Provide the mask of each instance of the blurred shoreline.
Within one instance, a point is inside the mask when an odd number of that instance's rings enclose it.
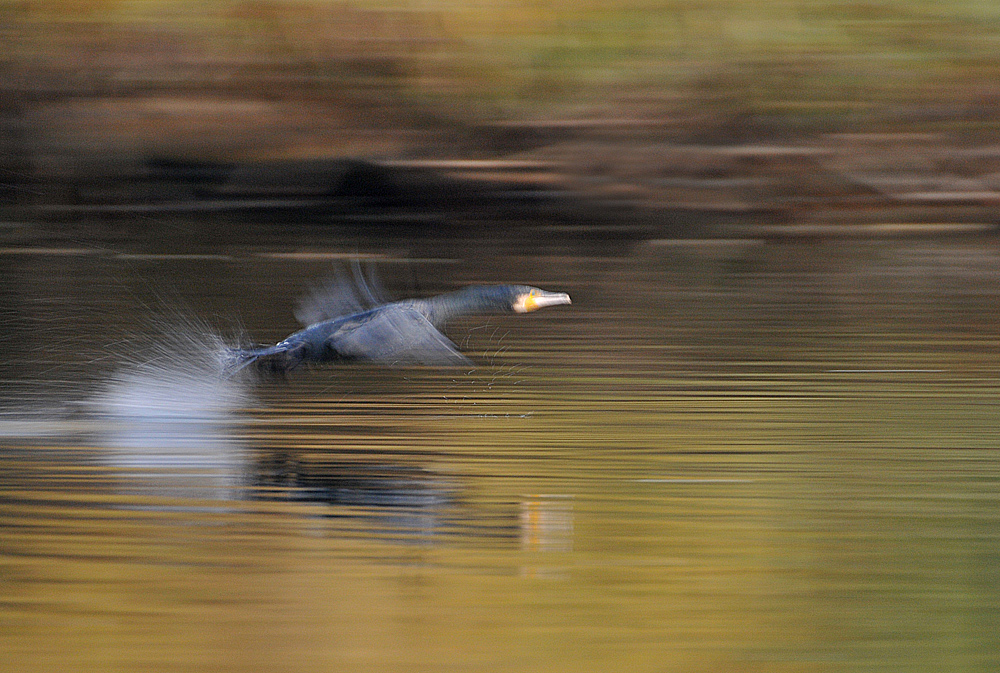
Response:
[[[226,211],[324,213],[351,217],[369,209],[449,210],[474,219],[478,210],[596,225],[639,223],[657,236],[728,235],[743,228],[851,232],[840,225],[896,225],[868,233],[951,224],[992,230],[1000,194],[1000,91],[996,85],[1000,62],[990,41],[992,18],[956,4],[888,3],[877,13],[805,1],[791,11],[755,5],[748,9],[719,1],[674,6],[515,4],[489,9],[475,5],[411,5],[244,2],[177,6],[154,2],[135,7],[95,2],[14,5],[0,13],[0,31],[12,47],[0,61],[0,215],[5,219],[78,219],[90,216]]]

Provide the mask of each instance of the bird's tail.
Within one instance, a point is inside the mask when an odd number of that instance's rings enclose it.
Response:
[[[304,358],[303,349],[297,345],[282,343],[274,346],[251,348],[236,348],[228,349],[225,355],[226,359],[225,368],[231,375],[250,367],[258,373],[271,374],[285,374],[299,365]]]

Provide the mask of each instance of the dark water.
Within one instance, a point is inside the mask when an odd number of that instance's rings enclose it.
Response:
[[[398,234],[379,241],[312,230],[280,237],[262,229],[238,241],[190,238],[180,224],[169,246],[132,233],[105,244],[12,245],[0,253],[3,403],[0,440],[0,667],[13,671],[988,671],[1000,666],[1000,459],[996,437],[1000,244],[990,239],[798,242],[586,242],[540,227],[503,235],[429,239]],[[470,320],[449,332],[482,366],[473,372],[337,367],[298,371],[287,381],[254,385],[215,376],[217,339],[273,341],[294,330],[293,301],[342,254],[368,256],[395,295],[430,294],[474,282],[523,282],[572,293],[574,304],[523,316]]]

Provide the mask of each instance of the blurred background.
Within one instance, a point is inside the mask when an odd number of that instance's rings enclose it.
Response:
[[[997,451],[1000,260],[996,208],[1000,198],[1000,4],[969,1],[659,1],[354,2],[178,0],[0,2],[0,671],[554,671],[745,672],[991,671],[1000,668],[1000,455]],[[228,375],[219,365],[224,347],[276,342],[294,331],[298,299],[354,263],[394,297],[428,296],[479,283],[526,283],[572,295],[572,306],[457,322],[447,333],[478,366],[467,371],[363,366],[304,367],[282,381]]]
[[[764,209],[771,215],[836,223],[866,217],[876,221],[982,220],[994,202],[1000,167],[993,137],[998,123],[997,11],[987,2],[830,2],[819,0],[759,3],[698,0],[681,2],[414,2],[4,2],[0,22],[5,47],[0,59],[3,195],[5,203],[78,205],[190,199],[190,183],[226,183],[234,164],[352,158],[445,170],[453,177],[499,181],[506,187],[559,189],[661,207],[703,210]],[[211,196],[259,196],[262,188],[288,196],[316,195],[318,179],[329,190],[340,174],[329,167],[297,192],[274,174],[236,182]]]

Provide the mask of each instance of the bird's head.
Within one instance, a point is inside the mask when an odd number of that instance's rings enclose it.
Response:
[[[572,303],[570,297],[567,293],[557,292],[551,292],[528,286],[510,286],[512,291],[511,307],[514,312],[525,313],[549,306]]]

